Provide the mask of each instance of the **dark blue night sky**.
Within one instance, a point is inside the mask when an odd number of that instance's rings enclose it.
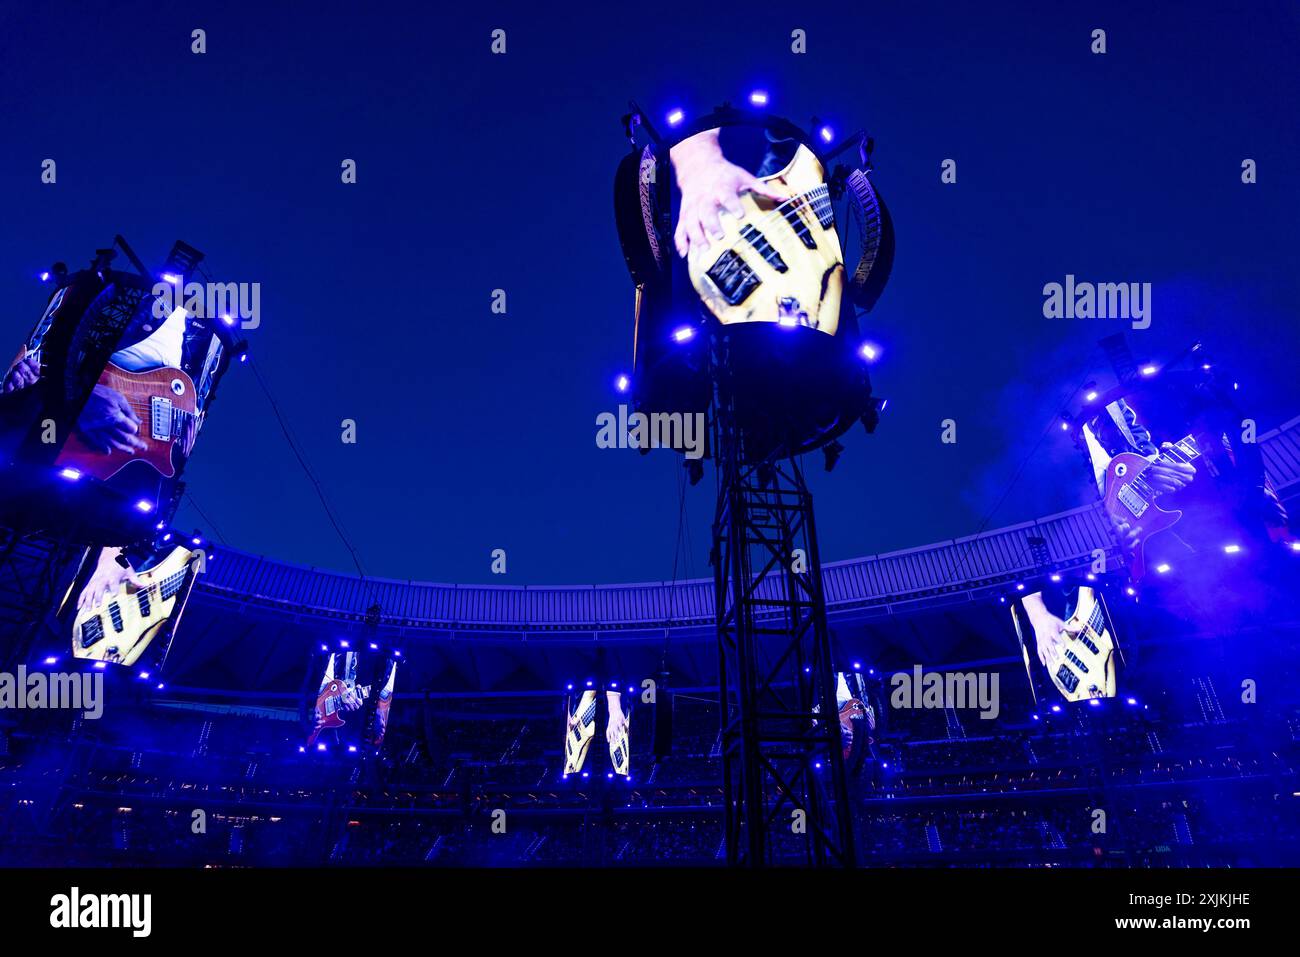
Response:
[[[214,279],[262,283],[263,323],[251,346],[371,575],[504,584],[656,580],[672,576],[679,496],[677,456],[597,449],[595,416],[618,405],[609,383],[630,362],[632,292],[614,231],[610,181],[625,146],[618,121],[631,97],[658,115],[675,105],[695,114],[764,86],[777,110],[802,123],[816,113],[843,130],[866,125],[877,139],[877,182],[892,208],[899,242],[892,282],[864,327],[888,349],[872,377],[891,405],[876,436],[853,432],[834,475],[814,471],[823,559],[840,559],[974,533],[1079,380],[1106,367],[1094,344],[1125,322],[1043,318],[1042,285],[1065,278],[1153,283],[1153,326],[1129,336],[1140,356],[1161,359],[1200,337],[1237,370],[1262,432],[1299,413],[1300,274],[1296,251],[1300,21],[1294,3],[1064,4],[827,4],[473,5],[468,13],[435,4],[4,4],[0,13],[0,336],[16,348],[45,305],[36,274],[58,258],[77,268],[120,231],[151,264],[179,237],[204,250]],[[187,505],[181,521],[217,532],[231,545],[307,565],[352,568],[248,369],[233,369],[186,478],[212,529]],[[1050,436],[989,523],[996,526],[1075,506],[1089,495],[1074,447]],[[678,574],[705,575],[712,480],[687,492],[691,549]],[[509,575],[491,575],[489,552],[507,549]],[[58,160],[58,185],[40,184],[42,159]],[[358,160],[358,185],[340,184],[342,159]],[[958,444],[940,444],[942,419],[958,420]],[[808,54],[789,53],[792,29],[807,30]],[[507,30],[508,54],[490,54],[490,32]],[[190,30],[207,30],[208,53],[190,53]],[[1106,55],[1089,52],[1094,27],[1108,32]],[[958,161],[958,183],[939,182],[943,159]],[[1244,158],[1257,160],[1259,183],[1241,184]],[[339,441],[345,418],[357,420],[358,444]],[[489,310],[495,288],[507,291],[508,315]]]

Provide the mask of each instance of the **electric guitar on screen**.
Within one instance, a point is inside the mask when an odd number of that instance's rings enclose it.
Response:
[[[115,449],[105,452],[89,447],[75,431],[67,439],[57,461],[58,466],[72,468],[85,475],[105,481],[133,462],[144,462],[168,479],[176,473],[171,452],[191,422],[197,424],[196,391],[191,379],[183,370],[165,367],[143,372],[130,372],[109,363],[97,382],[122,394],[142,425],[136,437],[145,444],[146,449],[126,452]]]
[[[567,706],[568,719],[566,723],[565,742],[565,763],[563,772],[565,776],[575,773],[581,769],[591,742],[595,734],[595,721],[597,710],[597,698],[595,690],[587,690],[582,693],[576,710],[569,712]]]
[[[330,679],[322,687],[314,707],[315,720],[313,730],[308,739],[309,745],[314,743],[322,731],[335,728],[342,727],[346,724],[341,715],[342,710],[341,703],[349,691],[364,700],[368,698],[371,686],[356,686],[354,681],[347,679]]]
[[[1179,510],[1165,510],[1155,504],[1160,492],[1152,487],[1143,479],[1143,474],[1153,462],[1135,453],[1122,452],[1110,459],[1105,476],[1103,501],[1105,509],[1112,519],[1126,523],[1135,529],[1137,541],[1129,556],[1129,574],[1135,582],[1146,574],[1144,547],[1147,540],[1177,523],[1184,513]],[[1159,452],[1158,460],[1168,463],[1190,463],[1201,456],[1202,451],[1193,435],[1189,435]]]
[[[146,584],[138,588],[128,583],[122,591],[94,606],[80,610],[73,620],[73,653],[76,658],[109,662],[129,666],[135,663],[165,625],[176,616],[177,604],[192,569],[202,562],[202,552],[178,547],[152,568],[137,575]]]
[[[723,323],[762,321],[791,326],[807,326],[834,335],[837,331],[844,280],[844,269],[829,191],[819,159],[802,144],[786,168],[760,181],[790,198],[780,202],[748,192],[738,197],[745,213],[740,219],[725,213],[719,218],[725,235],[700,256],[692,255],[687,263],[692,284],[709,309]]]
[[[1073,613],[1064,621],[1054,618],[1044,622],[1035,622],[1033,627],[1040,656],[1049,662],[1048,673],[1054,685],[1066,699],[1073,702],[1098,697],[1113,697],[1116,693],[1115,644],[1109,620],[1103,601],[1093,588],[1084,586],[1077,589]]]

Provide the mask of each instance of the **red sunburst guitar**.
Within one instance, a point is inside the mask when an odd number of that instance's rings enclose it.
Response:
[[[179,369],[165,367],[143,372],[130,372],[109,363],[97,382],[122,394],[141,423],[137,435],[147,448],[130,453],[115,449],[105,452],[91,448],[75,431],[67,440],[57,461],[59,467],[73,468],[85,475],[105,481],[133,462],[144,462],[166,478],[176,474],[171,451],[189,424],[197,419],[195,387],[190,377]]]
[[[1153,462],[1137,454],[1125,452],[1114,455],[1107,467],[1103,500],[1106,511],[1115,521],[1126,523],[1136,530],[1137,543],[1129,556],[1131,579],[1140,580],[1145,574],[1144,546],[1148,539],[1176,524],[1183,515],[1183,511],[1162,509],[1154,503],[1161,493],[1143,480],[1143,474]],[[1194,437],[1190,435],[1162,450],[1157,460],[1169,463],[1190,463],[1203,454]]]
[[[315,706],[315,725],[308,740],[309,745],[314,743],[321,732],[327,729],[342,727],[346,724],[341,715],[341,703],[345,695],[350,691],[362,700],[369,698],[370,686],[356,686],[353,681],[346,679],[330,679],[322,687]]]

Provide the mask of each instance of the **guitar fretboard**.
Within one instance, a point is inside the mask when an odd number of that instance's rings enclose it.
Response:
[[[1189,464],[1199,457],[1202,453],[1193,435],[1189,435],[1161,451],[1156,460],[1168,464]],[[1150,499],[1158,496],[1160,492],[1149,485],[1140,474],[1129,483]]]

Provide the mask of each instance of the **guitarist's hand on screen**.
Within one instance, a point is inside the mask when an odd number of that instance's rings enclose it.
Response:
[[[723,208],[738,218],[745,212],[739,201],[740,194],[749,191],[779,202],[787,198],[769,187],[746,170],[729,162],[722,153],[717,129],[696,134],[673,147],[670,153],[682,197],[674,241],[678,254],[684,258],[693,253],[701,253],[709,248],[710,239],[721,239],[724,234],[718,215]]]
[[[608,698],[609,720],[606,732],[607,741],[611,746],[627,731],[628,720],[622,709],[617,695],[611,694]]]
[[[77,429],[88,445],[103,453],[107,454],[114,450],[130,453],[148,448],[138,436],[141,422],[123,395],[112,388],[97,384],[78,418]]]
[[[1063,650],[1074,635],[1069,630],[1065,621],[1048,611],[1040,593],[1023,597],[1022,603],[1029,618],[1033,631],[1038,637],[1036,644],[1037,656],[1049,674],[1055,674],[1061,663]]]
[[[1121,520],[1113,519],[1113,524],[1120,542],[1127,553],[1133,553],[1141,542],[1141,525],[1136,526]]]
[[[339,699],[339,706],[342,710],[350,712],[358,710],[362,704],[362,699],[359,693],[352,686],[345,686],[344,690]]]
[[[1174,492],[1186,487],[1192,482],[1196,474],[1196,469],[1188,463],[1159,461],[1153,462],[1143,473],[1143,477],[1150,486],[1159,492]],[[1172,448],[1171,443],[1165,443],[1163,448]]]
[[[0,392],[7,393],[17,391],[35,384],[40,380],[40,362],[38,357],[34,355],[29,355],[15,363],[5,376]]]
[[[78,609],[97,607],[108,599],[120,593],[128,584],[138,588],[144,587],[146,583],[137,576],[129,564],[124,565],[117,562],[122,550],[114,548],[105,548],[101,552],[95,571],[79,597],[77,605]]]

